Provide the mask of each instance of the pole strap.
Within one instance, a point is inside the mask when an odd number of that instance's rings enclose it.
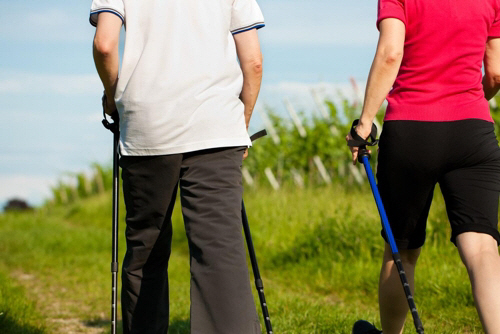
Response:
[[[251,136],[250,135],[250,139],[252,142],[267,135],[267,131],[264,129],[256,133]]]
[[[370,135],[365,139],[360,136],[359,135],[356,131],[355,129],[356,127],[359,123],[359,119],[353,121],[350,132],[352,139],[348,141],[347,145],[351,147],[374,146],[378,144],[377,135],[377,128],[374,123],[373,125],[372,123],[372,130]]]

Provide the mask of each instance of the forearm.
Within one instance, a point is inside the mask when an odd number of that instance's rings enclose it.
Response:
[[[262,56],[257,32],[256,28],[251,30],[233,35],[235,42],[237,53],[243,75],[243,86],[240,98],[244,105],[244,113],[247,130],[261,86],[262,74]]]
[[[110,99],[114,98],[118,79],[119,69],[119,55],[118,44],[117,46],[108,51],[103,51],[99,50],[98,43],[94,41],[93,55],[95,64],[97,71],[105,89],[106,96]]]
[[[370,71],[367,84],[362,112],[360,119],[360,123],[370,125],[375,117],[381,106],[391,89],[397,76],[402,60],[402,53],[395,53],[389,50],[377,50],[377,52]]]
[[[242,66],[243,76],[244,78],[242,91],[240,95],[240,98],[244,105],[244,109],[245,121],[248,129],[249,124],[260,90],[262,78],[262,65],[261,61],[258,61]]]
[[[119,71],[119,44],[120,30],[122,26],[121,18],[112,13],[104,12],[99,14],[98,19],[96,32],[93,45],[93,54],[95,65],[101,80],[104,86],[106,95],[110,103],[113,99],[115,94]]]
[[[492,38],[487,41],[485,50],[484,61],[484,70],[485,74],[482,81],[485,97],[488,101],[495,96],[498,92],[500,88],[500,38]]]
[[[485,96],[485,98],[488,100],[492,99],[498,92],[500,88],[500,78],[496,78],[488,75],[484,75],[482,83]]]

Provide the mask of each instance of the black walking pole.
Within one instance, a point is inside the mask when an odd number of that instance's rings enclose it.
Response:
[[[117,307],[118,275],[118,229],[119,197],[119,158],[118,147],[120,134],[119,131],[119,118],[117,110],[111,116],[113,123],[108,123],[104,110],[106,103],[106,96],[104,95],[102,100],[103,104],[103,110],[104,118],[102,122],[105,128],[109,130],[113,133],[113,195],[112,226],[112,260],[111,267],[112,277],[111,324],[111,334],[117,334]]]
[[[363,164],[373,193],[382,222],[383,228],[387,237],[395,264],[397,268],[414,322],[414,325],[418,334],[423,334],[424,330],[423,325],[420,319],[408,281],[406,276],[398,249],[388,220],[370,164],[369,160],[371,156],[365,146],[374,146],[379,142],[376,140],[377,134],[377,129],[375,125],[373,125],[371,134],[366,140],[360,137],[355,130],[356,125],[358,124],[359,120],[354,120],[350,133],[352,138],[348,143],[349,146],[354,147],[359,147],[358,156],[358,161]]]
[[[255,284],[259,297],[265,324],[267,334],[272,334],[273,332],[269,313],[264,293],[264,288],[260,273],[258,266],[256,255],[252,239],[249,225],[244,204],[242,200],[242,222],[249,255],[250,259],[255,280]],[[262,130],[252,136],[251,139],[253,141],[266,135],[268,133],[264,130]]]

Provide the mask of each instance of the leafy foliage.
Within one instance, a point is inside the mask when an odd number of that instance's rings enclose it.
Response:
[[[305,187],[315,187],[324,185],[327,181],[322,177],[313,157],[318,157],[333,182],[337,184],[350,185],[364,182],[364,172],[357,167],[351,166],[351,154],[346,144],[345,137],[350,130],[352,120],[358,118],[361,110],[359,103],[352,103],[347,99],[343,99],[339,106],[328,100],[323,101],[328,113],[327,119],[316,116],[306,117],[303,113],[298,115],[307,135],[303,138],[298,130],[286,119],[277,115],[271,110],[267,110],[271,125],[276,133],[276,139],[270,135],[259,140],[251,149],[249,156],[245,161],[244,165],[258,186],[269,186],[265,171],[269,168],[281,186],[290,185],[294,186],[298,184],[297,177],[301,178]],[[76,182],[72,185],[61,181],[58,186],[53,188],[53,203],[70,203],[83,198],[102,193],[110,188],[112,183],[112,168],[93,164],[94,173],[90,178],[82,173],[75,175]],[[495,131],[500,137],[500,96],[496,96],[490,103],[492,116],[495,122]],[[376,123],[382,124],[385,111],[383,107],[377,116]],[[371,159],[372,167],[376,166],[377,160],[377,154],[373,154]]]
[[[307,186],[317,186],[326,182],[319,174],[318,168],[315,164],[313,159],[316,155],[324,166],[329,175],[333,178],[333,182],[343,184],[353,182],[348,166],[351,162],[351,156],[350,151],[346,144],[345,137],[350,130],[352,120],[358,118],[360,113],[359,106],[344,98],[341,109],[331,101],[325,101],[329,116],[327,119],[315,116],[307,119],[303,114],[299,116],[307,135],[303,138],[295,127],[288,126],[286,120],[269,111],[269,115],[273,126],[279,139],[278,143],[270,136],[260,139],[251,150],[245,164],[249,171],[261,184],[265,184],[264,174],[265,168],[270,168],[280,183],[287,183],[294,184],[294,171],[302,176]],[[378,116],[379,124],[383,117],[383,111]],[[372,161],[376,164],[376,155]]]

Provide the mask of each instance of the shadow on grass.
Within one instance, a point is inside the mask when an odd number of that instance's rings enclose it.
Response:
[[[189,319],[174,319],[169,326],[169,333],[172,334],[189,334],[190,332],[190,323]]]
[[[9,316],[8,312],[2,312],[0,315],[0,333],[19,334],[38,334],[47,333],[43,329],[35,327],[30,325],[22,324],[18,323],[16,320]]]
[[[89,328],[102,328],[102,329],[106,328],[109,330],[105,332],[107,333],[111,333],[111,320],[109,319],[93,319],[95,320],[83,321],[84,325]],[[117,326],[117,333],[122,333],[123,331],[123,325],[122,321],[118,321]]]
[[[176,319],[172,321],[169,327],[169,334],[190,334],[190,323],[189,319],[184,320],[180,319]],[[109,327],[109,333],[111,332],[110,328],[111,324],[110,320],[102,319],[97,319],[95,320],[85,321],[84,324],[86,327],[95,328],[104,328]],[[122,334],[123,330],[123,324],[120,320],[117,325],[117,332]],[[24,333],[28,334],[37,333],[44,333],[42,332],[14,332],[17,333]],[[2,329],[1,324],[1,319],[0,321],[0,333],[11,333],[9,332],[5,332],[1,330]]]

